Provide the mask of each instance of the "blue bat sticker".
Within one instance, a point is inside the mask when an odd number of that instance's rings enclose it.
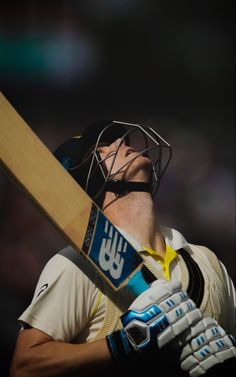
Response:
[[[90,259],[94,262],[99,269],[109,280],[115,288],[119,288],[123,281],[127,279],[133,271],[137,269],[142,264],[143,260],[136,250],[131,246],[123,236],[112,224],[94,204],[92,208],[89,222],[83,246],[83,250],[88,254]]]

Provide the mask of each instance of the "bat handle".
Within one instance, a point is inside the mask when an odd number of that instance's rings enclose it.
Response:
[[[141,269],[136,272],[130,279],[126,287],[130,293],[131,293],[136,297],[138,296],[149,288],[149,284],[158,279],[148,270],[146,266],[143,265]]]

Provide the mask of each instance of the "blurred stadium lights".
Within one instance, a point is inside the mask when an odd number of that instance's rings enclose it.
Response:
[[[88,35],[80,32],[75,33],[65,29],[58,32],[38,33],[28,34],[24,33],[19,36],[0,36],[0,72],[4,72],[4,79],[29,80],[47,80],[59,85],[69,85],[73,80],[82,81],[90,77],[99,65],[100,56],[98,46],[91,40]]]

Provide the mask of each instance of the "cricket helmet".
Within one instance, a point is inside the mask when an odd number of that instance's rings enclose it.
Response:
[[[76,136],[66,141],[55,150],[54,155],[71,175],[94,200],[98,202],[98,198],[107,191],[113,192],[119,196],[123,195],[131,191],[143,191],[150,192],[154,197],[159,186],[160,180],[170,161],[171,157],[171,147],[162,137],[155,132],[152,128],[135,124],[117,121],[103,120],[91,124],[80,136]],[[115,173],[111,171],[114,164],[119,146],[113,156],[113,160],[109,171],[107,170],[98,150],[99,146],[112,144],[116,139],[120,139],[120,144],[125,141],[126,145],[133,147],[138,152],[135,157],[125,164]],[[132,182],[116,179],[116,175],[125,167],[140,155],[144,155],[150,158],[152,169],[150,182]]]

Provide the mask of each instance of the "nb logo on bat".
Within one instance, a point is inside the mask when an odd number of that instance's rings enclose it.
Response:
[[[111,277],[115,279],[119,279],[122,273],[124,262],[124,258],[122,258],[122,253],[125,253],[127,249],[127,243],[122,236],[120,236],[114,227],[106,220],[104,232],[107,234],[107,238],[103,238],[102,241],[99,256],[99,263],[101,268],[105,271],[109,271]]]

